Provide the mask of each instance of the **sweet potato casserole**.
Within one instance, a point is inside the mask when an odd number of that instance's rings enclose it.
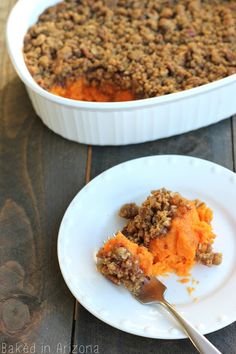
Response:
[[[143,98],[148,98],[180,91],[202,85],[236,73],[236,0],[121,0],[115,1],[101,0],[97,1],[89,0],[65,0],[45,10],[38,19],[37,23],[30,28],[25,36],[23,52],[26,64],[35,81],[43,88],[59,95],[70,98],[91,101],[122,101]]]
[[[97,254],[97,266],[99,271],[110,280],[116,284],[123,284],[132,292],[137,293],[146,277],[151,276],[165,275],[169,273],[174,273],[180,276],[189,276],[192,268],[197,262],[207,266],[218,265],[222,262],[222,254],[218,252],[214,252],[212,247],[215,237],[212,228],[211,223],[213,215],[212,210],[204,203],[197,200],[192,201],[182,197],[179,193],[173,193],[163,188],[152,192],[140,207],[133,203],[125,204],[120,211],[120,215],[128,220],[122,231],[118,233],[107,241]]]

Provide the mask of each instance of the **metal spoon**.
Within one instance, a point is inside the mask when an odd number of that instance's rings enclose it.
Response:
[[[221,352],[205,337],[185,319],[183,318],[171,304],[166,301],[164,296],[166,290],[166,286],[154,277],[151,277],[144,282],[138,295],[134,295],[137,300],[143,304],[158,303],[162,305],[173,315],[198,351],[199,353],[204,354],[221,354]]]

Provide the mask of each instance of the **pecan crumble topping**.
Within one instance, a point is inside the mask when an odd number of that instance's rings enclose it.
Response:
[[[145,276],[142,270],[139,265],[139,260],[133,255],[123,246],[117,246],[107,253],[103,253],[102,249],[98,252],[97,256],[98,260],[97,265],[98,271],[100,272],[110,280],[117,285],[123,284],[130,292],[137,294],[141,287],[145,278]]]
[[[109,6],[109,1],[101,0],[97,1],[89,0],[65,0],[45,10],[40,16],[36,24],[30,28],[25,36],[23,52],[26,64],[31,74],[37,83],[49,92],[54,85],[65,86],[68,79],[72,81],[84,76],[92,86],[109,84],[113,84],[123,90],[129,90],[134,93],[134,98],[146,98],[180,91],[208,83],[236,73],[236,2],[232,0],[120,0],[115,2],[115,6]]]
[[[204,244],[199,244],[198,247],[196,254],[196,258],[195,256],[197,262],[208,266],[214,265],[218,265],[222,263],[222,253],[217,252],[213,252],[212,246],[211,244],[203,243]]]
[[[191,207],[178,193],[174,193],[163,188],[159,190],[152,191],[150,196],[144,201],[140,207],[139,207],[133,203],[125,204],[120,210],[119,215],[129,220],[126,226],[123,228],[122,233],[129,239],[134,242],[145,246],[149,245],[150,240],[166,234],[170,228],[172,218],[178,213],[183,213]]]

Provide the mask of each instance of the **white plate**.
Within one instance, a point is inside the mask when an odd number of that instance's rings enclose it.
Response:
[[[184,196],[191,199],[198,198],[207,203],[214,211],[213,227],[218,236],[214,244],[214,249],[223,253],[223,263],[219,266],[208,267],[201,265],[196,265],[192,272],[192,277],[200,282],[192,287],[196,288],[191,297],[185,287],[192,284],[182,284],[178,282],[176,277],[172,275],[162,280],[168,287],[167,299],[172,303],[176,304],[177,309],[194,325],[204,334],[220,329],[236,320],[236,299],[233,295],[236,291],[236,222],[235,218],[236,202],[236,175],[227,169],[208,161],[190,157],[165,155],[142,158],[123,163],[108,170],[94,179],[80,191],[70,204],[63,218],[59,232],[58,245],[58,257],[63,276],[69,288],[78,301],[94,315],[105,322],[117,328],[127,332],[146,337],[168,339],[176,339],[185,337],[175,321],[158,305],[145,306],[140,304],[122,287],[115,286],[96,271],[95,260],[96,251],[101,247],[106,238],[122,228],[125,221],[118,216],[118,210],[124,203],[133,201],[139,203],[145,199],[151,190],[163,187],[180,193]],[[198,302],[193,301],[198,297]]]

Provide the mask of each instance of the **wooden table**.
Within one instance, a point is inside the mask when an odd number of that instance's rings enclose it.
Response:
[[[94,317],[75,301],[64,282],[59,269],[56,249],[58,229],[62,216],[74,195],[91,179],[106,169],[119,163],[138,157],[159,154],[181,154],[195,156],[213,161],[235,171],[236,158],[236,118],[231,118],[206,128],[179,136],[143,144],[120,147],[92,147],[67,141],[46,128],[35,113],[24,88],[9,62],[4,41],[3,24],[15,0],[1,0],[0,6],[1,26],[0,48],[1,52],[0,60],[1,118],[1,200],[0,269],[0,353],[23,353],[70,353],[135,354],[153,353],[174,354],[188,354],[196,353],[189,341],[152,340],[131,335],[113,328]],[[236,353],[236,323],[207,336],[224,354]],[[24,342],[25,347],[18,347]]]

